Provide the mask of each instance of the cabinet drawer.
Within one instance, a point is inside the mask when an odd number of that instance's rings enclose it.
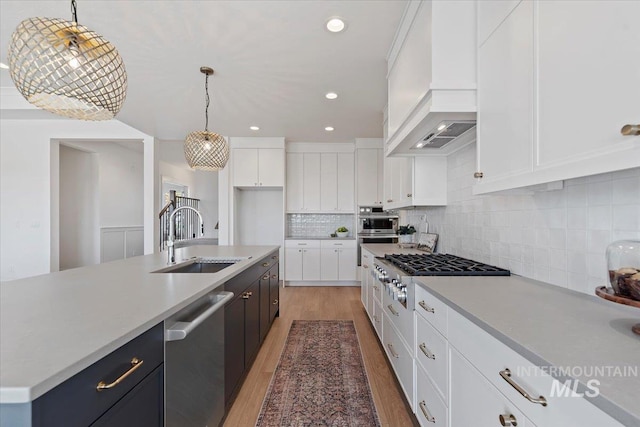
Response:
[[[157,367],[163,363],[164,326],[160,323],[64,382],[33,402],[33,425],[87,426],[93,422],[139,383]],[[109,384],[114,382],[128,372],[132,372],[113,388],[97,391],[97,385],[102,382]],[[136,365],[131,363],[135,357],[142,362]]]
[[[374,300],[373,309],[372,319],[374,328],[381,342],[383,338],[382,331],[382,319],[383,315],[382,308],[380,303]]]
[[[415,282],[415,311],[422,316],[446,338],[447,338],[447,306],[437,298],[427,291],[419,282]]]
[[[518,427],[527,427],[523,413],[491,384],[463,357],[451,347],[450,352],[451,372],[450,427],[461,427],[480,426],[484,427],[501,426],[500,415],[509,420],[512,416]],[[564,426],[580,426],[580,424],[569,423]]]
[[[279,264],[279,251],[275,251],[266,257],[262,259],[257,263],[258,269],[259,274],[264,274],[275,265]]]
[[[572,383],[568,385],[567,396],[557,392],[558,386],[563,387],[563,382],[556,380],[510,348],[455,311],[450,310],[449,317],[449,346],[454,347],[478,369],[499,391],[516,405],[531,421],[540,426],[550,427],[574,425],[584,427],[598,427],[602,426],[613,427],[622,425],[581,397],[570,397]],[[541,396],[545,398],[547,406],[531,402],[524,397],[500,375],[500,371],[510,370],[511,380],[534,398]],[[551,392],[555,386],[556,391],[553,396]],[[454,368],[452,364],[451,371],[453,376]]]
[[[383,289],[383,301],[382,299],[383,310],[389,317],[401,336],[413,356],[414,340],[414,315],[411,307],[406,308],[399,302],[393,299],[387,288]]]
[[[357,248],[357,240],[320,240],[321,248]]]
[[[398,332],[394,327],[386,310],[382,315],[382,334],[383,338],[382,342],[386,353],[396,374],[396,376],[405,394],[410,406],[413,408],[413,367],[414,363],[411,351],[407,348],[402,339],[400,339]]]
[[[416,399],[414,412],[421,426],[426,427],[448,427],[448,413],[447,408],[425,372],[418,363],[416,366]]]
[[[321,240],[285,240],[285,247],[288,248],[320,248],[321,246]]]
[[[442,399],[448,403],[448,369],[449,365],[448,344],[445,338],[441,335],[423,318],[419,315],[415,313],[416,326],[415,358],[418,364],[422,366],[434,383]]]

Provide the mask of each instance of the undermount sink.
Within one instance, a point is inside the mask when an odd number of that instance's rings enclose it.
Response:
[[[169,266],[159,270],[154,271],[153,273],[215,273],[235,264],[236,263],[243,260],[248,259],[248,257],[226,258],[210,258],[200,257],[198,258],[193,258],[177,264]]]

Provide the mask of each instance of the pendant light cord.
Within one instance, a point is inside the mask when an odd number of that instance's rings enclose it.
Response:
[[[205,132],[208,132],[208,122],[209,118],[208,114],[208,110],[210,103],[210,99],[208,89],[208,81],[209,75],[205,73],[205,90],[206,94],[205,103],[206,104],[205,111]]]
[[[72,18],[73,22],[77,24],[78,20],[77,19],[77,7],[76,0],[72,0],[71,2],[71,6]]]

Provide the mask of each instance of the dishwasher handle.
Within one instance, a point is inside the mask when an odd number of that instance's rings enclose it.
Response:
[[[169,328],[165,330],[165,342],[176,341],[184,339],[188,336],[188,334],[196,328],[203,322],[226,304],[226,302],[233,298],[234,294],[233,292],[221,292],[215,294],[217,300],[213,304],[192,321],[188,322],[176,322]]]

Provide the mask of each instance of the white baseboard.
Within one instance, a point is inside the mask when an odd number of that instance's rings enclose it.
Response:
[[[360,287],[360,282],[356,281],[285,281],[283,286],[305,286],[326,287],[330,286],[334,287],[336,286],[351,287],[357,286],[355,287]]]

